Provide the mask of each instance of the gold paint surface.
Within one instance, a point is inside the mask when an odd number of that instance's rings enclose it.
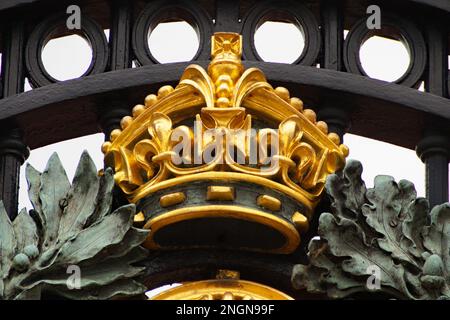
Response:
[[[145,224],[145,217],[143,213],[141,212],[140,212],[134,215],[134,217],[133,222],[134,226],[141,227]]]
[[[298,230],[301,232],[305,232],[308,230],[309,226],[309,222],[307,217],[306,217],[302,214],[296,211],[292,217],[293,222]]]
[[[151,300],[293,300],[293,298],[278,290],[271,287],[254,282],[242,280],[206,280],[202,281],[197,281],[183,284],[180,286],[170,289],[159,294],[152,298]]]
[[[134,222],[137,223],[144,222],[145,218],[143,213],[141,212],[140,212],[134,216]]]
[[[231,270],[221,269],[217,271],[216,279],[228,279],[239,280],[240,278],[240,273],[237,271]]]
[[[183,202],[185,201],[186,197],[184,193],[185,192],[178,192],[174,193],[168,194],[160,197],[160,206],[164,208],[167,207],[182,203]]]
[[[249,221],[269,226],[285,236],[286,242],[282,247],[271,250],[267,252],[286,254],[291,253],[296,249],[300,242],[300,236],[297,230],[292,224],[285,220],[272,214],[267,213],[250,208],[238,206],[222,205],[209,205],[207,206],[187,207],[174,210],[157,216],[147,221],[143,228],[152,230],[149,236],[144,242],[143,246],[149,249],[163,249],[159,244],[155,242],[152,236],[166,226],[183,221],[201,218],[230,218]],[[176,249],[180,247],[173,247],[169,249]]]
[[[208,186],[207,193],[207,200],[216,200],[229,201],[233,201],[235,198],[234,188],[233,187],[223,186]]]
[[[280,200],[270,196],[266,195],[259,195],[257,199],[257,205],[258,205],[271,211],[280,211],[281,209],[281,202]]]
[[[326,124],[322,122],[316,123],[315,112],[309,109],[302,111],[300,99],[289,96],[289,92],[284,88],[273,89],[259,69],[252,68],[245,71],[241,60],[242,40],[240,35],[232,33],[217,33],[212,38],[212,60],[207,71],[197,65],[191,65],[185,70],[177,87],[164,86],[158,92],[158,96],[152,95],[146,100],[146,105],[137,105],[132,119],[126,118],[126,129],[113,131],[111,142],[106,142],[103,146],[106,164],[115,167],[115,183],[128,195],[131,202],[136,202],[147,194],[141,192],[144,186],[154,189],[169,179],[213,171],[238,172],[268,180],[275,180],[296,192],[309,195],[308,206],[315,207],[323,190],[326,178],[330,174],[343,167],[348,150],[333,133],[327,135]],[[279,154],[272,156],[280,162],[273,170],[264,171],[245,164],[236,163],[224,149],[220,161],[196,165],[186,168],[178,166],[171,161],[173,143],[170,138],[175,133],[183,132],[194,142],[192,128],[174,125],[188,119],[196,119],[202,124],[201,133],[209,129],[225,130],[236,129],[248,130],[252,128],[252,116],[262,119],[278,128]],[[211,140],[203,141],[198,151],[201,155]],[[242,149],[242,153],[248,157],[249,150]],[[185,157],[199,156],[196,154]]]
[[[262,71],[256,68],[245,69],[241,61],[242,49],[242,38],[238,33],[214,33],[211,42],[211,61],[207,69],[195,64],[189,65],[183,73],[176,88],[166,85],[160,88],[157,93],[148,95],[143,103],[135,106],[131,114],[123,118],[120,129],[113,130],[109,140],[102,145],[106,165],[115,169],[114,181],[133,203],[171,187],[202,180],[211,183],[221,180],[255,184],[278,191],[300,203],[305,208],[304,217],[310,218],[323,193],[327,176],[342,168],[349,151],[347,146],[340,144],[339,136],[334,133],[328,133],[328,124],[316,120],[316,113],[310,109],[304,109],[302,101],[296,97],[291,97],[289,91],[284,87],[273,88],[267,81]],[[260,170],[264,166],[260,158],[256,165],[248,162],[252,151],[248,146],[249,138],[242,138],[236,131],[248,131],[257,127],[259,131],[256,140],[257,147],[263,146],[264,132],[276,129],[277,134],[269,139],[277,139],[278,150],[271,157],[278,165]],[[193,163],[192,159],[202,159],[215,139],[204,135],[210,130],[228,133],[234,146],[245,160],[243,164],[237,161],[227,148],[218,149],[212,162]],[[177,154],[173,149],[179,141],[173,137],[182,135],[187,140],[187,144],[198,147],[182,155],[182,161],[187,161],[188,165],[178,163],[172,159]],[[219,191],[208,188],[208,199],[234,200],[234,192]],[[277,201],[263,196],[258,204],[272,211],[279,211]],[[163,195],[160,200],[162,206],[170,206],[181,200],[181,196]],[[205,203],[206,210],[198,211],[203,214],[228,215],[229,211],[219,212],[217,207],[213,210]],[[302,231],[306,223],[297,218],[290,224],[296,223]],[[197,132],[185,124],[194,122],[199,124]],[[254,119],[267,124],[267,128],[258,128]],[[243,219],[256,212],[247,211],[239,217]],[[291,237],[290,230],[283,228],[287,238]]]

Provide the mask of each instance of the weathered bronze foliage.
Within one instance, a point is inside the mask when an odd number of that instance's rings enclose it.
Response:
[[[118,296],[132,296],[145,292],[145,286],[132,279],[144,269],[131,265],[146,256],[147,252],[140,245],[149,232],[132,227],[135,205],[123,206],[111,213],[112,197],[112,190],[114,183],[112,171],[108,168],[100,178],[93,162],[88,153],[83,153],[71,185],[57,155],[53,154],[42,174],[29,165],[26,172],[29,189],[29,196],[34,208],[28,213],[24,208],[14,221],[10,221],[2,204],[0,202],[0,299],[40,299],[42,292],[47,291],[57,295],[73,299],[106,299]],[[81,269],[80,288],[71,290],[67,285],[67,280],[71,274],[66,271],[69,265],[76,265]]]
[[[367,189],[361,178],[362,166],[359,161],[349,161],[344,170],[329,177],[326,188],[332,202],[332,213],[322,213],[319,219],[319,239],[313,239],[309,245],[309,265],[298,265],[294,268],[292,280],[295,287],[318,293],[325,293],[331,298],[343,298],[355,293],[364,292],[372,292],[366,285],[368,277],[372,275],[369,266],[379,267],[380,273],[380,291],[398,299],[450,299],[450,204],[446,203],[434,207],[429,214],[428,200],[421,198],[417,198],[414,186],[410,181],[402,180],[397,183],[391,176],[376,176],[373,189]]]

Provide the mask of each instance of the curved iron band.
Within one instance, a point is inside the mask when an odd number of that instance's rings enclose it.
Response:
[[[28,40],[25,52],[25,62],[29,77],[30,83],[35,87],[42,87],[58,81],[49,74],[45,68],[43,63],[41,54],[43,49],[52,33],[59,27],[64,26],[66,22],[67,16],[63,14],[56,14],[48,18],[37,25],[32,32]],[[104,72],[107,66],[109,51],[107,39],[101,27],[92,19],[84,15],[82,16],[83,22],[81,32],[92,48],[92,59],[89,67],[82,76],[85,76]]]
[[[427,52],[425,40],[422,35],[420,30],[412,22],[394,14],[384,14],[382,22],[383,27],[388,27],[398,29],[400,36],[405,43],[410,55],[410,63],[406,72],[398,79],[393,83],[401,84],[406,86],[418,88],[422,79],[423,74],[425,70],[427,59]],[[362,66],[360,58],[360,49],[363,43],[372,35],[377,34],[376,30],[369,30],[366,25],[367,18],[363,18],[356,23],[351,29],[344,43],[344,62],[347,70],[352,73],[367,76],[367,74]]]
[[[243,42],[243,47],[244,56],[246,60],[263,60],[259,55],[256,49],[254,36],[256,31],[261,24],[272,19],[288,20],[302,29],[304,36],[305,47],[299,58],[292,64],[299,64],[311,66],[315,64],[321,48],[321,38],[319,25],[313,13],[303,5],[297,2],[288,1],[284,2],[274,1],[272,0],[258,3],[250,10],[248,15],[243,19],[242,34],[250,39]]]
[[[170,1],[160,0],[148,4],[138,17],[135,23],[132,34],[132,47],[139,65],[146,65],[155,63],[159,63],[156,58],[152,55],[148,45],[148,40],[149,32],[157,26],[161,22],[174,17],[181,18],[190,24],[193,28],[198,30],[199,47],[193,59],[207,59],[210,54],[210,37],[213,28],[212,19],[200,6],[194,6],[191,2],[183,1]]]
[[[317,109],[324,102],[339,101],[341,106],[352,108],[352,127],[350,132],[414,149],[422,134],[424,115],[432,115],[450,122],[450,100],[402,86],[388,83],[352,74],[298,65],[281,64],[246,61],[245,67],[259,67],[274,86],[280,85],[288,88],[292,94],[303,99],[305,104]],[[26,142],[31,148],[35,148],[74,137],[100,132],[98,125],[97,111],[99,106],[107,106],[118,96],[128,99],[131,108],[133,104],[141,103],[147,94],[157,91],[160,86],[169,83],[175,85],[189,62],[164,65],[151,65],[138,68],[104,73],[50,85],[0,100],[0,120],[15,117],[25,133]],[[205,67],[209,61],[197,61],[197,63]]]

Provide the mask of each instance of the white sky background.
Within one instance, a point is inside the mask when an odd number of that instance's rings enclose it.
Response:
[[[369,187],[373,186],[374,177],[378,174],[385,174],[393,176],[396,180],[405,179],[412,181],[415,185],[419,196],[425,196],[424,165],[416,156],[415,151],[373,140],[352,135],[347,133],[344,139],[350,150],[349,158],[361,160],[364,167],[363,178]],[[63,80],[78,77],[88,68],[91,57],[90,49],[87,43],[81,38],[77,36],[70,36],[49,42],[43,51],[43,58],[44,64],[49,73],[59,80]],[[279,62],[292,62],[298,57],[303,48],[303,37],[297,28],[291,24],[269,22],[262,25],[255,35],[255,43],[261,57],[266,61]],[[361,58],[366,71],[370,76],[391,81],[401,76],[408,66],[408,54],[402,43],[375,37],[366,42],[361,51]],[[198,41],[194,30],[184,22],[160,24],[150,37],[152,55],[161,62],[172,62],[189,60],[194,56],[197,49]],[[53,152],[57,152],[65,168],[70,179],[72,179],[82,151],[86,149],[94,160],[98,168],[103,167],[103,155],[99,149],[104,140],[104,134],[96,134],[43,147],[32,151],[28,162],[40,171],[44,170],[47,160]],[[19,208],[26,207],[31,209],[27,193],[27,186],[24,173],[25,165],[21,171],[21,179],[19,199]]]

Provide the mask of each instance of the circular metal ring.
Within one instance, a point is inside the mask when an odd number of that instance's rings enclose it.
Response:
[[[25,52],[25,60],[27,71],[29,75],[29,80],[33,87],[39,87],[54,83],[59,81],[50,75],[45,68],[43,63],[41,54],[44,47],[51,38],[52,35],[58,27],[65,27],[67,16],[63,14],[57,14],[42,22],[35,27],[28,40]],[[88,42],[92,50],[92,59],[89,67],[81,77],[93,74],[97,74],[105,71],[108,61],[108,56],[109,52],[107,39],[101,27],[93,20],[88,17],[83,15],[81,18],[81,30],[75,30],[74,34],[81,34]]]
[[[400,78],[392,82],[394,83],[417,88],[420,84],[426,65],[427,56],[426,43],[419,29],[411,22],[391,14],[383,14],[382,19],[382,27],[388,30],[388,35],[392,37],[400,38],[408,50],[410,57],[410,63],[406,72]],[[348,34],[344,44],[344,61],[347,71],[364,76],[368,76],[361,63],[359,52],[362,45],[366,40],[375,35],[384,34],[378,30],[372,30],[367,28],[366,23],[366,17],[357,22]],[[396,36],[394,30],[398,30],[399,36]]]
[[[259,4],[249,10],[248,14],[243,21],[242,33],[244,38],[243,47],[244,58],[247,60],[258,60],[263,61],[257,52],[254,41],[254,36],[257,29],[265,22],[271,19],[287,21],[295,24],[303,32],[305,44],[303,51],[297,60],[291,63],[311,66],[316,63],[321,46],[321,37],[318,23],[312,12],[304,6],[298,3],[290,2],[267,1]]]
[[[148,42],[148,37],[151,32],[158,24],[167,20],[171,20],[180,19],[185,21],[191,25],[197,33],[199,40],[199,47],[195,55],[192,60],[196,60],[210,43],[210,37],[212,33],[212,21],[204,11],[187,2],[157,1],[148,4],[138,17],[134,26],[132,37],[132,45],[135,56],[139,65],[158,64],[158,60],[152,54]]]

